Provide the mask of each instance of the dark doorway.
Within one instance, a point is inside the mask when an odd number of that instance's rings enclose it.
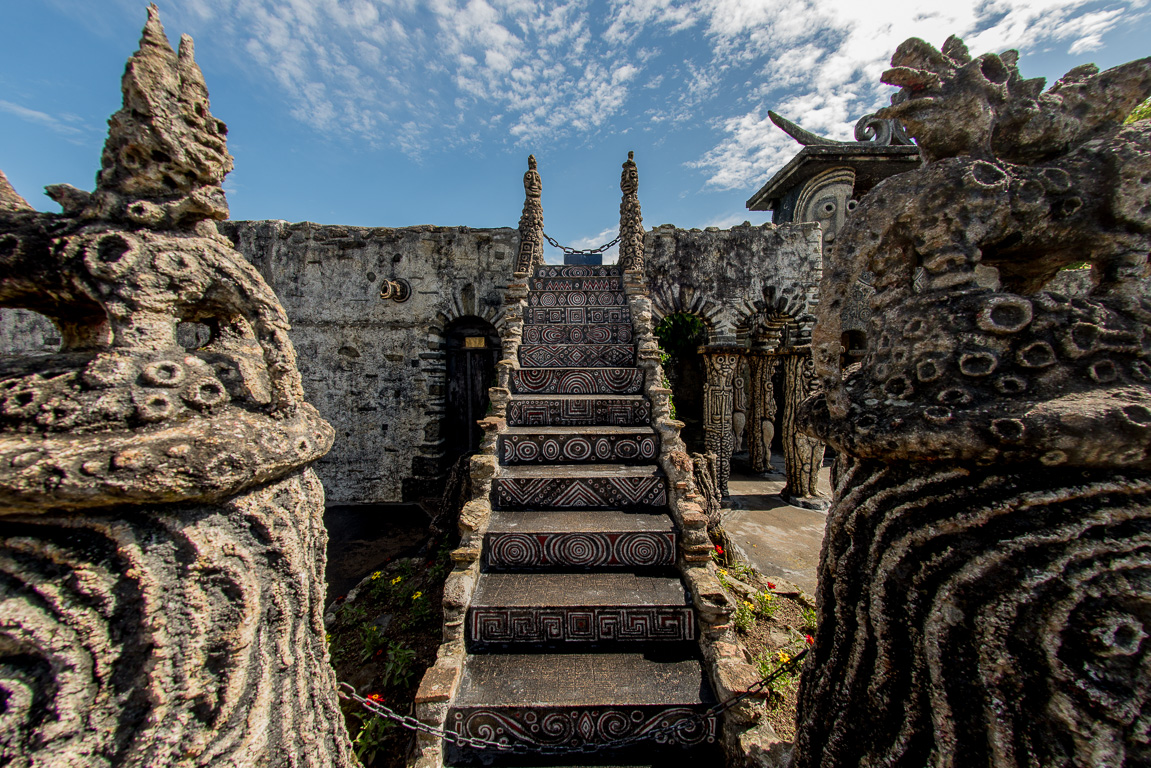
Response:
[[[451,323],[445,333],[447,349],[446,373],[447,377],[446,417],[444,421],[445,453],[445,466],[451,466],[460,455],[477,450],[483,433],[476,422],[485,416],[489,407],[488,388],[495,384],[496,365],[502,348],[494,325],[478,317],[466,316]]]
[[[663,356],[663,369],[673,393],[674,418],[685,423],[681,436],[690,451],[705,451],[703,427],[703,392],[706,381],[706,368],[698,348],[707,343],[707,331],[702,319],[695,315],[683,313],[674,313],[663,318],[654,328]]]

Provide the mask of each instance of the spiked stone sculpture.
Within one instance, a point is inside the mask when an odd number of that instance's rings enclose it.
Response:
[[[124,108],[113,116],[95,193],[60,185],[48,189],[65,214],[36,213],[0,178],[0,305],[39,311],[58,324],[64,343],[59,353],[0,361],[0,715],[0,754],[20,765],[348,766],[352,759],[323,635],[324,532],[322,487],[309,465],[330,450],[333,431],[305,401],[284,310],[260,276],[214,227],[228,212],[221,181],[232,166],[223,123],[213,117],[189,36],[172,52],[153,4],[138,51],[128,62],[123,79]],[[178,322],[202,322],[211,332],[206,346],[187,350],[176,344]]]

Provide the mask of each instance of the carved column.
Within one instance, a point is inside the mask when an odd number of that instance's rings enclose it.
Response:
[[[1142,766],[1151,763],[1151,318],[1146,297],[1146,256],[1150,251],[1151,121],[1121,125],[1121,118],[1151,93],[1151,60],[1143,59],[1099,74],[1092,64],[1075,68],[1045,95],[1021,78],[1015,51],[972,57],[960,39],[951,36],[939,51],[917,38],[900,44],[884,77],[904,88],[882,115],[903,121],[923,152],[924,166],[889,179],[865,198],[840,232],[826,264],[812,347],[826,393],[804,403],[804,422],[842,456],[821,557],[816,642],[801,679],[794,764],[798,768],[872,766]],[[872,271],[875,288],[863,366],[842,370],[838,311],[864,271]],[[1088,259],[1099,282],[1079,296],[1044,290],[1048,280],[1076,259]],[[1143,265],[1135,275],[1124,271],[1134,253]],[[993,282],[977,276],[987,266],[997,267]]]
[[[733,403],[732,380],[741,356],[739,351],[729,349],[704,347],[701,351],[705,362],[707,380],[704,387],[704,423],[705,445],[708,451],[716,454],[718,480],[722,495],[727,497],[731,455],[733,450],[732,417]]]
[[[748,355],[750,387],[748,419],[745,433],[752,472],[763,473],[770,471],[771,447],[775,432],[774,422],[777,411],[772,380],[779,361],[778,357],[770,353],[754,350]]]
[[[153,4],[139,51],[129,61],[123,78],[124,108],[113,117],[95,194],[55,186],[66,214],[45,214],[0,204],[0,305],[41,311],[58,321],[65,343],[59,354],[4,359],[0,375],[0,752],[15,765],[231,766],[354,765],[324,636],[324,492],[310,464],[330,450],[334,431],[304,399],[287,317],[269,286],[213,225],[228,214],[221,182],[231,167],[222,124],[208,112],[207,91],[185,35],[177,55],[170,47]],[[213,330],[207,345],[188,352],[175,343],[177,322],[195,318]]]
[[[644,269],[644,249],[645,233],[643,228],[641,211],[638,196],[638,171],[634,159],[634,153],[629,151],[627,160],[622,167],[620,188],[623,194],[620,209],[620,237],[618,262],[623,270],[635,270],[642,273]]]
[[[822,465],[825,449],[824,443],[800,431],[797,416],[799,405],[815,391],[815,385],[812,361],[809,350],[805,348],[795,348],[796,353],[787,355],[783,359],[784,385],[784,400],[781,424],[786,480],[781,496],[793,505],[816,509],[825,509],[829,503],[816,493],[818,474]]]
[[[544,226],[542,202],[542,181],[537,169],[537,162],[534,155],[529,155],[528,163],[529,167],[523,178],[525,193],[525,201],[519,225],[520,245],[515,269],[516,273],[526,273],[529,278],[535,267],[543,265],[543,230]]]

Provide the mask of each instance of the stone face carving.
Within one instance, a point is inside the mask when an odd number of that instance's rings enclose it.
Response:
[[[543,213],[541,197],[542,193],[542,181],[537,169],[537,162],[533,154],[528,156],[529,169],[524,175],[525,202],[519,224],[520,240],[519,252],[515,272],[531,273],[537,266],[543,266]]]
[[[1151,124],[1120,125],[1123,116],[1151,92],[1151,58],[1100,73],[1092,66],[1075,68],[1044,94],[1042,81],[1021,79],[1013,52],[972,57],[954,36],[939,51],[917,38],[900,45],[883,80],[905,88],[882,114],[903,122],[929,162],[923,168],[888,179],[866,196],[836,239],[825,270],[813,347],[825,394],[805,403],[807,426],[841,454],[821,565],[818,636],[801,688],[795,765],[1136,765],[1148,762],[1151,583],[1151,308],[1146,297],[1146,265],[1151,235]],[[848,293],[866,270],[875,274],[865,360],[841,375],[839,314]],[[1088,296],[1072,298],[1044,290],[1044,283],[1070,262],[1091,263],[1095,283]]]
[[[42,214],[9,202],[0,208],[0,306],[32,309],[58,324],[63,341],[59,354],[0,360],[0,680],[0,753],[14,760],[58,765],[269,765],[290,754],[313,765],[349,765],[352,755],[334,691],[322,627],[324,563],[323,489],[308,466],[332,445],[333,431],[304,400],[286,316],[272,291],[211,223],[228,212],[220,182],[230,166],[221,124],[212,117],[189,37],[174,54],[152,5],[138,53],[129,61],[124,78],[125,108],[114,117],[95,194],[54,187],[66,214]],[[177,345],[178,322],[204,323],[211,339],[192,351]]]
[[[855,174],[850,168],[836,168],[824,172],[809,180],[800,191],[795,210],[795,221],[818,223],[821,227],[824,250],[828,249],[843,225],[847,214],[855,209],[857,202],[852,197]]]
[[[638,170],[634,160],[634,153],[629,151],[627,160],[622,167],[620,188],[623,195],[620,208],[620,228],[619,263],[623,269],[644,270],[644,245],[645,233],[643,228],[642,217],[638,195]]]
[[[739,452],[743,450],[743,442],[747,420],[747,398],[746,379],[744,373],[746,369],[746,363],[738,365],[732,381],[733,390],[732,430],[733,436],[733,452]]]
[[[752,471],[758,473],[768,472],[771,468],[771,447],[775,432],[774,421],[777,411],[772,381],[779,359],[774,356],[753,351],[749,358],[749,373],[750,389],[747,436],[749,459]]]

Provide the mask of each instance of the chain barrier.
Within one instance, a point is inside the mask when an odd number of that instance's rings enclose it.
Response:
[[[544,232],[544,237],[550,245],[560,250],[566,255],[592,255],[601,254],[613,246],[619,243],[620,237],[618,236],[613,240],[594,249],[579,250],[562,245]]]
[[[794,669],[808,652],[804,649],[782,664],[766,677],[749,686],[747,690],[723,702],[718,703],[693,718],[681,720],[655,730],[605,742],[563,746],[515,744],[471,737],[425,724],[411,716],[400,715],[377,701],[361,696],[351,684],[342,681],[338,686],[338,695],[343,699],[355,701],[371,713],[397,723],[410,730],[422,732],[455,744],[476,749],[486,749],[493,748],[506,753],[529,753],[533,755],[562,755],[576,753],[590,753],[619,749],[663,736],[673,737],[689,732],[708,720],[721,714],[745,699],[760,692],[786,672]]]

